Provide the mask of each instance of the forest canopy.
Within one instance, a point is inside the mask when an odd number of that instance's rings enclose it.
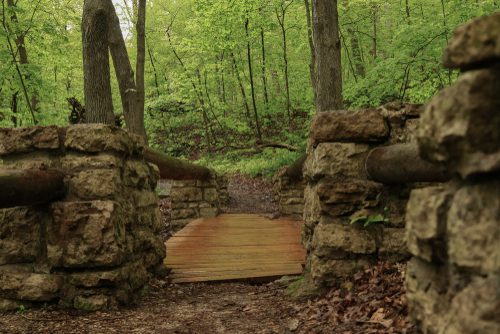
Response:
[[[312,60],[314,46],[311,28],[311,2],[307,0],[148,0],[146,14],[145,122],[151,146],[172,155],[207,161],[207,155],[225,154],[218,164],[226,168],[235,168],[234,160],[242,156],[253,155],[257,170],[271,160],[277,165],[293,161],[304,147],[310,118],[316,112]],[[338,0],[344,104],[346,108],[377,106],[393,101],[423,103],[440,89],[453,83],[458,74],[444,69],[441,65],[441,56],[454,28],[472,18],[496,11],[500,8],[499,0]],[[82,33],[81,26],[83,5],[81,0],[0,0],[0,127],[8,127],[57,124],[67,124],[70,109],[68,99],[73,98],[83,103]],[[135,63],[137,8],[136,0],[114,0],[131,61]],[[122,106],[116,77],[112,76],[114,114],[120,114]],[[266,144],[281,143],[280,154],[275,154],[275,148],[265,148]]]

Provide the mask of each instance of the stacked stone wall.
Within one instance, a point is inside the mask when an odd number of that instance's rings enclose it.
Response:
[[[221,212],[221,208],[228,202],[228,192],[227,188],[228,184],[227,178],[223,176],[219,176],[213,173],[209,180],[187,180],[181,181],[179,180],[173,181],[171,191],[171,205],[172,209],[171,218],[172,229],[174,232],[183,228],[191,221],[198,218],[208,218],[217,216]]]
[[[50,302],[58,303],[63,306],[89,310],[103,309],[133,302],[152,275],[160,269],[165,255],[165,246],[160,237],[161,222],[155,190],[159,175],[157,167],[144,161],[142,154],[143,147],[138,138],[120,129],[101,125],[78,125],[65,128],[51,127],[37,127],[18,129],[0,129],[0,168],[58,169],[64,173],[67,190],[65,197],[49,204],[30,207],[19,207],[0,210],[0,310],[14,309],[20,306]]]
[[[458,68],[464,71],[455,84],[437,94],[427,107],[422,117],[422,123],[417,136],[421,153],[427,160],[445,165],[455,175],[454,180],[445,186],[420,189],[412,192],[407,212],[407,243],[413,257],[408,266],[406,282],[410,312],[422,333],[447,333],[452,334],[483,333],[487,334],[500,333],[500,12],[488,17],[481,18],[457,30],[445,53],[445,65],[450,68]]]
[[[304,171],[306,185],[305,192],[304,225],[302,235],[302,241],[307,250],[306,277],[304,287],[311,287],[315,290],[332,284],[379,259],[394,261],[405,259],[408,255],[404,242],[405,209],[412,185],[399,184],[395,185],[385,185],[368,180],[364,166],[366,158],[370,150],[378,146],[412,142],[418,125],[421,110],[421,106],[392,103],[381,108],[356,111],[336,111],[319,113],[313,120]],[[369,219],[378,221],[370,224]]]
[[[280,215],[302,220],[304,207],[304,195],[305,183],[304,179],[295,179],[286,175],[286,167],[277,173],[273,178],[273,188],[276,204],[277,202]]]

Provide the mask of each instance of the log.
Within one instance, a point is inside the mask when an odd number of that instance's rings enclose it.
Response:
[[[144,156],[147,161],[156,165],[157,165],[160,171],[160,176],[162,179],[181,180],[207,180],[211,178],[211,172],[208,168],[185,161],[171,157],[165,154],[147,147],[144,151]]]
[[[0,209],[21,206],[29,206],[48,203],[65,195],[66,189],[64,182],[64,174],[55,170],[37,170],[23,169],[19,170],[5,169],[0,169]]]
[[[365,162],[365,168],[369,179],[377,182],[390,184],[397,183],[428,182],[446,182],[450,180],[451,175],[444,166],[423,160],[420,156],[417,144],[409,143],[411,144],[398,144],[389,146],[374,148],[368,155]]]
[[[306,154],[303,154],[291,165],[286,169],[284,175],[288,177],[293,180],[298,181],[302,179],[303,177],[303,167],[306,160],[307,156]]]

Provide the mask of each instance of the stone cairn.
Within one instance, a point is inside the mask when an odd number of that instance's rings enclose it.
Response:
[[[447,68],[465,71],[455,84],[437,94],[427,107],[423,115],[418,137],[421,154],[425,159],[446,165],[454,174],[454,180],[445,186],[420,189],[412,192],[407,211],[407,241],[409,250],[414,257],[408,265],[406,282],[408,300],[411,314],[423,333],[465,334],[470,333],[487,334],[500,333],[500,12],[490,16],[481,18],[457,29],[445,53],[444,63]]]
[[[313,121],[308,147],[308,156],[304,166],[304,175],[306,182],[304,216],[305,224],[303,228],[302,241],[307,250],[306,275],[303,286],[299,294],[317,293],[318,289],[334,284],[342,278],[350,275],[380,258],[397,261],[405,258],[407,254],[404,242],[405,210],[411,188],[407,185],[385,185],[368,180],[364,165],[366,157],[371,149],[379,146],[412,142],[418,125],[421,108],[416,105],[403,105],[394,102],[381,108],[356,111],[335,111],[318,113]],[[351,224],[357,217],[366,217],[384,215],[389,221],[364,227],[363,222]]]
[[[146,163],[142,156],[143,147],[137,137],[117,128],[101,125],[76,125],[65,128],[51,127],[36,127],[20,129],[0,129],[0,157],[5,168],[58,169],[64,173],[67,192],[64,198],[50,204],[0,210],[0,310],[15,309],[21,305],[26,307],[47,302],[58,302],[61,306],[87,310],[104,309],[133,302],[153,274],[158,272],[165,256],[165,246],[160,236],[161,222],[155,190],[159,174],[156,166]]]
[[[181,229],[194,219],[215,217],[220,214],[222,208],[227,202],[229,197],[228,192],[228,182],[227,177],[216,175],[213,171],[210,179],[205,181],[201,180],[177,180],[172,182],[171,196],[172,208],[171,218],[172,230],[175,232]]]

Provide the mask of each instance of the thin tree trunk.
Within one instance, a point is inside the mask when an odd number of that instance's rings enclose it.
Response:
[[[268,109],[269,101],[266,72],[267,72],[266,67],[266,56],[265,39],[265,35],[264,30],[261,26],[261,41],[262,61],[262,78],[264,94],[264,100],[266,107]]]
[[[349,41],[351,46],[352,54],[352,58],[354,65],[355,72],[355,76],[363,78],[365,75],[365,68],[362,57],[360,45],[359,40],[353,27],[350,23],[347,28],[347,32]],[[349,11],[349,0],[344,0],[343,3],[345,12],[348,13]],[[347,47],[346,50],[347,52]]]
[[[292,2],[291,2],[286,6],[284,8],[282,3],[281,6],[281,14],[276,9],[277,18],[281,29],[282,37],[284,67],[285,85],[286,96],[287,102],[286,100],[286,105],[288,120],[289,129],[291,129],[292,124],[291,103],[289,81],[289,76],[287,46],[287,37],[285,24],[286,14],[288,8]]]
[[[147,137],[144,124],[145,94],[145,71],[146,49],[145,27],[146,17],[146,0],[138,0],[138,13],[136,26],[137,40],[137,52],[135,80],[137,89],[137,94],[136,119],[140,119],[143,121],[134,125],[134,132],[142,135],[147,143]]]
[[[373,23],[373,27],[372,46],[372,53],[373,59],[376,59],[378,50],[377,49],[377,29],[378,31],[377,22],[377,15],[378,9],[376,4],[372,4],[372,13],[373,19],[372,17]]]
[[[306,14],[308,33],[308,40],[309,46],[311,53],[311,61],[309,66],[311,83],[313,88],[314,98],[315,104],[317,99],[316,84],[316,58],[313,34],[311,11],[310,0],[304,0],[305,10],[306,8]]]
[[[317,65],[317,111],[337,110],[343,108],[342,89],[341,52],[341,42],[339,36],[339,27],[337,5],[337,1],[325,0],[313,0],[314,14],[313,18],[314,36]]]
[[[249,122],[250,122],[250,108],[247,99],[246,93],[239,72],[237,64],[236,59],[233,52],[231,52],[231,56],[233,63],[235,73],[239,85],[245,108],[246,116]]]
[[[253,74],[252,60],[251,53],[251,49],[249,33],[249,20],[250,19],[246,18],[245,23],[245,28],[247,40],[247,54],[249,73],[249,78],[251,90],[252,103],[253,107],[255,122],[258,142],[262,141],[262,136],[256,101]]]
[[[110,29],[108,17],[109,13],[109,4],[107,1],[93,0],[84,0],[82,23],[83,64],[84,68],[84,84],[85,104],[87,112],[86,119],[86,123],[97,123],[114,124],[114,119],[110,78],[110,69],[108,47],[108,34]]]
[[[152,49],[150,48],[149,44],[147,44],[147,48],[150,62],[153,69],[155,84],[156,92],[158,99],[160,96],[160,89],[159,84],[157,71],[155,61],[153,57]]]

